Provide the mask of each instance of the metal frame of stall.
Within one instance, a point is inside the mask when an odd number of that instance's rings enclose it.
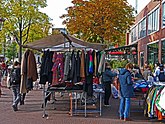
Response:
[[[57,87],[52,87],[48,90],[45,90],[45,86],[44,84],[43,91],[43,116],[42,116],[43,118],[48,117],[48,114],[46,112],[46,107],[45,103],[46,93],[48,92],[52,94],[54,94],[56,92],[64,93],[68,93],[69,94],[70,102],[70,110],[69,112],[71,116],[75,115],[73,114],[84,113],[84,116],[87,117],[87,113],[99,113],[100,117],[102,114],[102,94],[105,92],[99,91],[94,91],[94,93],[96,93],[99,97],[99,109],[91,110],[87,110],[87,93],[82,90],[67,90],[61,87],[61,88],[59,87],[55,88]],[[77,94],[79,93],[83,93],[85,94],[84,101],[85,99],[84,104],[85,102],[84,106],[84,110],[80,109],[78,109],[78,103]],[[75,93],[76,93],[76,98],[74,104],[73,106],[73,98],[72,94]],[[55,106],[55,96],[53,96],[53,101]],[[73,108],[74,105],[74,110]]]

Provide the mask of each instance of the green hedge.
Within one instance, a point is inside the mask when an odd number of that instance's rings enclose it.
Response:
[[[122,61],[116,60],[112,60],[110,61],[110,65],[111,65],[113,69],[120,68],[124,68],[125,66],[128,62],[127,60],[120,60]]]

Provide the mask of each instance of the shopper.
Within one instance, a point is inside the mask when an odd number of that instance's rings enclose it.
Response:
[[[20,101],[21,96],[20,93],[20,84],[21,80],[20,69],[20,63],[16,61],[15,61],[13,66],[13,70],[12,68],[10,75],[10,79],[8,80],[10,80],[10,84],[13,94],[13,102],[12,106],[14,111],[17,111],[18,109],[18,104]]]
[[[149,76],[153,76],[152,75],[151,67],[146,63],[144,66],[143,72],[143,76],[146,81],[147,81]]]
[[[159,67],[160,63],[158,61],[156,64],[155,62],[154,73],[155,78],[156,77],[160,72],[160,68]],[[155,79],[155,80],[156,80],[157,79]]]
[[[126,68],[122,68],[119,73],[120,90],[120,96],[121,94],[120,103],[119,109],[120,119],[125,121],[129,121],[131,120],[130,117],[130,104],[131,100],[130,98],[134,97],[133,84],[131,73],[132,69],[133,69],[133,65],[130,63],[129,63],[124,67]]]
[[[106,63],[105,72],[103,72],[102,76],[102,80],[104,87],[105,91],[104,100],[104,105],[106,106],[110,106],[109,103],[109,99],[111,95],[111,86],[113,78],[113,77],[117,76],[117,73],[111,71],[111,65],[110,67],[109,63]]]
[[[159,80],[157,81],[164,82],[165,82],[165,71],[164,66],[165,65],[161,64],[159,66],[160,71],[159,71],[158,75],[155,76],[157,76]]]

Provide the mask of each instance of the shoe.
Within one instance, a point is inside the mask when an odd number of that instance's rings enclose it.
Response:
[[[42,109],[44,105],[42,103],[41,107]]]
[[[124,120],[124,117],[120,117],[120,120]]]
[[[18,111],[18,109],[16,105],[12,105],[14,111]]]
[[[24,105],[24,101],[20,101],[20,105]]]
[[[128,118],[124,118],[124,121],[132,121],[132,119]]]

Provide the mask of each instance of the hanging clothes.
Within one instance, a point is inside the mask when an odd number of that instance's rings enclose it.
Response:
[[[71,56],[70,52],[66,52],[65,55],[64,69],[64,81],[65,81],[69,80],[69,76],[70,68],[71,64],[70,66]]]
[[[161,108],[165,111],[165,86],[161,92],[160,97],[160,101],[158,103]]]
[[[87,93],[87,96],[93,96],[93,72],[92,69],[90,73],[89,71],[91,70],[89,68],[91,67],[89,66],[91,62],[91,65],[93,65],[93,61],[90,60],[93,60],[92,51],[87,51],[86,57],[85,60],[85,70],[86,68],[85,73],[86,71],[85,76],[86,74],[85,78],[86,76],[84,86],[84,91],[88,92]]]
[[[55,86],[60,84],[63,83],[64,71],[64,67],[63,54],[61,53],[57,54],[55,51],[54,53],[52,62],[53,60],[54,64],[52,69],[53,75],[52,86]]]
[[[97,65],[98,67],[97,61],[97,57],[96,52],[97,51],[93,50],[94,58],[94,76],[97,76]]]
[[[20,93],[27,93],[28,91],[33,89],[33,81],[36,81],[38,77],[37,70],[36,62],[34,54],[31,50],[26,50],[28,51],[25,51],[23,58],[21,62],[21,80],[20,89]]]
[[[77,78],[77,82],[79,82],[81,80],[80,77],[80,67],[81,63],[80,54],[80,50],[77,51],[76,62],[76,67],[77,65],[76,69],[77,73],[76,74]]]
[[[105,52],[103,51],[102,50],[101,55],[100,62],[98,68],[98,73],[101,74],[102,74],[103,71],[104,73],[105,69]]]
[[[100,64],[101,53],[102,52],[98,51],[96,53],[97,64],[96,69],[96,73],[97,71],[96,76],[100,77],[98,76],[100,76],[98,72],[99,62]]]
[[[94,67],[93,55],[92,56],[92,51],[90,49],[89,54],[89,71],[88,69],[89,73],[94,73],[94,69],[93,65]]]
[[[46,84],[46,82],[50,83],[51,84],[52,83],[52,79],[53,75],[52,77],[53,73],[52,70],[51,70],[53,66],[53,60],[52,62],[53,54],[54,52],[47,50],[46,52],[45,50],[41,60],[41,66],[40,75],[40,79],[39,84]]]
[[[71,57],[71,64],[70,75],[70,79],[72,83],[77,83],[77,74],[76,76],[77,72],[77,63],[75,53],[73,49]]]
[[[85,78],[85,53],[83,49],[81,53],[81,58],[80,71],[80,76],[81,78]]]
[[[21,80],[20,89],[20,93],[27,93],[26,87],[27,75],[27,63],[29,52],[29,50],[25,51],[25,52],[22,59],[21,64]]]
[[[28,60],[28,64],[27,62],[28,67],[27,72],[27,77],[28,79],[32,79],[32,81],[36,81],[38,78],[37,70],[36,61],[33,51],[30,51],[29,53]]]
[[[165,98],[161,99],[162,93],[163,95],[165,91],[164,88],[165,90],[164,86],[152,86],[148,91],[147,95],[146,96],[146,101],[147,105],[145,105],[145,106],[147,110],[148,117],[153,118],[157,117],[159,119],[157,120],[161,120],[163,119],[165,114],[164,103],[164,99]],[[161,103],[163,103],[161,106],[160,101],[162,100],[163,102]],[[145,109],[144,113],[146,111]]]

